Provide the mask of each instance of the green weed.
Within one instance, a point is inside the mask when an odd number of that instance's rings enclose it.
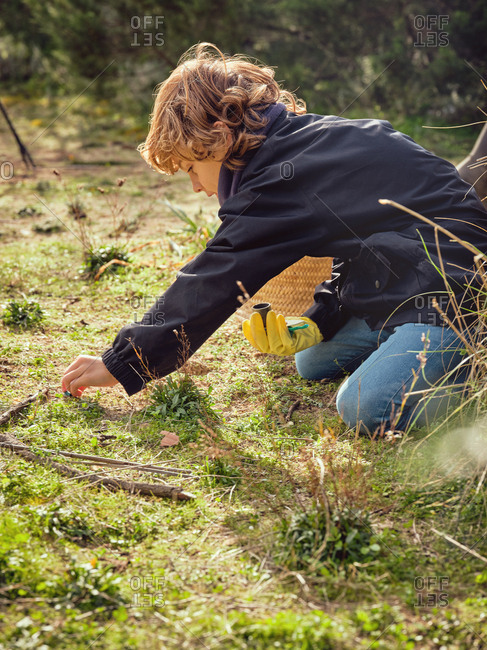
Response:
[[[369,515],[361,510],[346,508],[329,513],[324,507],[314,505],[307,510],[295,513],[290,519],[283,522],[280,532],[281,543],[283,547],[282,553],[286,563],[301,569],[309,567],[310,564],[327,562],[337,566],[359,563],[374,556],[380,551],[380,547],[374,534]]]
[[[85,543],[93,540],[94,532],[92,527],[83,513],[68,505],[64,506],[60,504],[51,504],[49,505],[42,505],[32,509],[39,521],[40,526],[44,533],[52,537],[56,537],[62,539],[66,538],[77,543]]]
[[[19,596],[34,595],[43,589],[44,579],[48,579],[48,570],[45,566],[48,556],[45,552],[45,549],[34,536],[27,526],[25,518],[19,513],[2,513],[0,517],[0,587],[2,587],[2,596],[13,599]]]
[[[59,476],[42,468],[33,468],[33,466],[18,459],[16,462],[3,467],[4,475],[0,480],[0,505],[4,504],[7,506],[20,505],[46,499],[51,498],[59,493],[61,489]]]
[[[211,394],[211,387],[206,391],[201,390],[187,374],[169,376],[155,386],[150,396],[153,406],[149,408],[149,413],[162,419],[194,421],[209,418],[214,419],[218,417],[212,407]]]
[[[236,624],[236,635],[238,639],[244,641],[245,645],[235,644],[236,648],[247,647],[256,650],[267,650],[271,648],[278,648],[282,650],[294,650],[298,648],[309,650],[333,650],[344,647],[338,639],[343,638],[345,631],[343,626],[323,612],[316,610],[303,615],[291,610],[279,612],[275,615],[261,620],[253,620],[244,615],[240,615]]]
[[[195,246],[197,250],[203,250],[206,246],[207,241],[214,236],[221,222],[216,219],[211,220],[204,218],[202,209],[200,209],[197,215],[193,220],[182,208],[173,205],[165,199],[164,203],[177,218],[183,222],[187,226],[182,230],[189,235],[190,241]],[[183,251],[177,251],[177,246],[175,251],[180,253]]]
[[[94,279],[103,266],[115,260],[130,263],[131,258],[127,250],[126,246],[118,244],[96,248],[91,247],[84,253],[84,263],[80,272]],[[111,272],[115,272],[124,266],[115,261],[110,266]]]
[[[15,517],[11,516],[4,516],[0,524],[0,529],[2,536],[0,539],[0,586],[6,586],[17,583],[22,577],[22,571],[23,557],[19,547],[25,544],[29,539],[30,535],[26,532],[22,532]]]
[[[55,605],[55,609],[68,608],[76,608],[82,611],[94,610],[98,613],[110,612],[126,603],[118,588],[122,578],[116,575],[110,565],[104,566],[95,558],[88,562],[80,562],[78,558],[72,556],[68,568],[61,574],[56,572],[45,549],[30,531],[26,531],[26,521],[14,515],[4,515],[0,520],[0,587],[6,587],[1,591],[10,599],[20,596],[41,595]],[[49,515],[49,510],[38,516],[37,521],[46,522],[48,531],[58,535],[62,527],[69,535],[76,531],[85,534],[86,528],[83,523],[79,529],[79,519],[65,513],[54,515],[54,508]]]
[[[22,301],[14,300],[10,301],[5,307],[2,316],[2,320],[5,325],[12,328],[25,329],[38,327],[45,318],[45,312],[38,303],[32,300],[24,298]]]
[[[70,565],[64,576],[51,589],[49,595],[57,600],[59,606],[71,608],[75,607],[82,611],[94,610],[98,613],[110,612],[123,606],[127,602],[120,591],[121,576],[115,574],[111,566],[99,566],[97,559],[87,563],[79,563],[76,558],[72,558]]]
[[[207,482],[210,486],[222,485],[220,486],[231,486],[238,485],[241,481],[241,471],[227,462],[224,458],[217,458],[210,460],[207,457],[204,470],[209,476],[205,477]]]

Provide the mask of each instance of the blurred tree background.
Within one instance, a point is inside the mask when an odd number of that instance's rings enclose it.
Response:
[[[481,119],[476,106],[485,106],[485,92],[480,81],[485,72],[487,45],[487,3],[470,0],[423,2],[412,0],[376,0],[372,3],[358,0],[169,0],[163,3],[129,0],[11,0],[3,3],[0,14],[0,78],[4,92],[19,92],[30,97],[79,93],[86,89],[95,98],[112,99],[146,122],[156,84],[164,79],[186,49],[197,41],[212,41],[227,53],[243,52],[277,68],[276,78],[307,101],[308,111],[351,116],[421,118],[444,124]]]

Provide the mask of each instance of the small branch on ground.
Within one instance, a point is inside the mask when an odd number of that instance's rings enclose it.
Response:
[[[294,411],[298,409],[301,403],[300,400],[296,400],[291,406],[288,411],[288,412],[285,417],[285,419],[288,423],[290,421]]]
[[[85,481],[95,485],[102,485],[111,490],[116,490],[121,489],[130,493],[171,498],[177,500],[189,500],[194,498],[193,494],[184,491],[181,487],[175,486],[157,484],[141,483],[118,479],[107,478],[96,474],[88,474],[74,469],[50,459],[36,454],[32,451],[12,434],[0,434],[0,443],[2,446],[9,447],[17,454],[30,461],[53,469],[64,475],[79,481]]]
[[[18,413],[27,406],[32,403],[41,398],[46,398],[49,390],[45,388],[30,396],[23,401],[15,405],[0,415],[0,426],[10,421],[10,419]]]
[[[467,547],[453,538],[447,534],[439,531],[433,527],[430,529],[437,535],[442,537],[465,552],[479,559],[485,563],[487,563],[487,558],[486,558],[478,553],[472,548]]]
[[[15,453],[32,462],[46,466],[55,470],[64,475],[79,481],[86,481],[95,485],[102,485],[112,490],[121,489],[134,494],[143,494],[155,496],[172,498],[178,500],[188,500],[194,498],[192,494],[184,491],[181,487],[175,486],[134,482],[120,479],[107,478],[96,474],[88,474],[74,469],[48,458],[36,454],[27,446],[10,433],[0,434],[0,446],[9,448]],[[49,389],[44,388],[9,409],[0,415],[0,425],[8,422],[24,408],[40,398],[46,398]],[[51,450],[46,450],[41,453],[59,453],[66,456],[79,457],[84,456],[85,460],[97,461],[101,464],[109,464],[143,470],[143,466],[133,467],[139,465],[128,461],[118,461],[101,457],[91,457],[71,452],[55,452]],[[157,468],[159,473],[163,473],[163,469],[148,466],[153,471]],[[167,469],[164,473],[171,473]]]

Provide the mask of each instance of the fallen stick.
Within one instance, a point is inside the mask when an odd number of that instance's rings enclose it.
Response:
[[[105,270],[109,267],[114,264],[116,264],[124,266],[131,266],[132,264],[123,260],[118,259],[114,258],[102,266],[100,268],[94,277],[94,281],[97,281]]]
[[[468,547],[462,544],[447,534],[440,531],[432,527],[431,530],[436,534],[442,537],[457,547],[479,559],[485,563],[487,563],[487,558],[484,557],[471,548]]]
[[[193,494],[183,491],[181,487],[175,486],[157,484],[141,483],[117,479],[103,477],[97,474],[88,474],[71,468],[46,457],[39,456],[31,451],[27,446],[22,444],[14,435],[8,434],[0,434],[0,442],[11,446],[12,450],[18,455],[35,463],[54,469],[64,475],[79,481],[85,481],[95,485],[102,485],[111,490],[121,489],[133,494],[143,494],[147,495],[171,498],[177,500],[189,500],[195,498]]]
[[[285,421],[290,421],[294,411],[298,409],[301,403],[300,400],[296,400],[291,406],[288,411],[288,412],[285,417]]]
[[[0,425],[7,423],[10,419],[24,408],[33,402],[42,397],[46,397],[49,389],[45,388],[30,396],[23,401],[15,405],[0,415]]]
[[[33,169],[36,166],[28,150],[21,140],[14,127],[10,119],[3,103],[0,100],[0,109],[3,114],[6,121],[16,141],[20,151],[22,159],[28,170],[30,165]]]
[[[57,455],[89,462],[95,465],[110,465],[119,467],[119,469],[132,469],[144,472],[156,473],[170,475],[175,475],[182,474],[190,478],[196,478],[189,470],[176,468],[164,468],[148,464],[140,464],[133,461],[114,459],[111,458],[50,449],[41,447],[36,447],[36,451]],[[19,446],[3,439],[2,435],[0,435],[0,447],[10,448],[14,451],[28,447],[19,440]]]

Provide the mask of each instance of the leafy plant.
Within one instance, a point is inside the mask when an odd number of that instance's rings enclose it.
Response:
[[[129,547],[135,543],[144,539],[149,535],[157,531],[157,525],[143,516],[139,512],[131,513],[130,519],[124,516],[110,521],[110,525],[104,525],[103,529],[97,532],[97,536],[115,546],[120,547]]]
[[[153,523],[146,521],[137,511],[129,518],[121,517],[114,520],[100,522],[81,511],[67,504],[61,503],[51,503],[25,509],[30,518],[39,526],[43,533],[54,539],[64,540],[68,539],[76,544],[81,545],[107,543],[117,546],[128,546],[147,537],[154,529]]]
[[[28,480],[26,480],[26,473],[20,470],[19,472],[13,473],[9,476],[3,476],[0,481],[0,503],[5,503],[8,505],[12,505],[26,501],[32,497],[31,487]]]
[[[4,505],[10,506],[36,502],[41,500],[50,499],[57,495],[61,489],[61,484],[57,475],[39,468],[37,472],[34,472],[27,462],[17,459],[2,467],[3,476],[0,479],[0,505]]]
[[[68,211],[71,216],[76,220],[84,219],[87,217],[83,203],[77,198],[75,198],[68,203]]]
[[[360,562],[380,551],[380,546],[376,541],[371,525],[369,515],[361,510],[347,507],[331,512],[320,506],[314,506],[308,510],[295,513],[290,520],[284,521],[280,529],[281,540],[286,548],[283,552],[286,563],[301,569],[314,562],[329,562],[337,566]]]
[[[21,209],[16,213],[21,217],[34,217],[38,216],[42,214],[43,213],[39,211],[36,206],[25,206],[27,207]]]
[[[212,404],[210,399],[211,387],[205,392],[198,388],[191,378],[187,375],[181,375],[179,376],[169,376],[163,382],[156,385],[150,396],[153,406],[149,409],[151,413],[163,419],[182,420],[184,419],[195,420],[206,417],[215,418],[216,414],[212,408]]]
[[[298,648],[305,650],[330,650],[344,647],[343,640],[349,637],[350,632],[339,622],[329,615],[317,609],[305,614],[288,609],[277,613],[271,617],[257,619],[250,619],[246,613],[239,613],[233,616],[232,629],[245,644],[237,646],[236,642],[234,647],[248,647],[254,650],[267,650],[271,648],[278,648],[282,650],[294,650]]]
[[[231,486],[240,484],[241,479],[241,471],[237,468],[231,465],[224,458],[217,458],[210,460],[207,457],[205,465],[205,470],[209,476],[207,478],[207,482],[211,485]]]
[[[0,516],[0,585],[2,596],[13,600],[18,596],[24,596],[34,592],[41,575],[40,549],[33,536],[27,528],[25,519],[10,513],[2,512]]]
[[[114,260],[110,266],[115,271],[119,270],[122,266],[116,262],[125,262],[129,264],[132,261],[125,245],[113,245],[103,247],[95,248],[91,247],[86,251],[84,263],[81,272],[88,275],[93,278],[98,274],[102,267]]]
[[[60,504],[40,505],[34,511],[44,532],[54,537],[62,538],[66,537],[76,542],[86,542],[92,540],[94,536],[93,530],[83,513],[69,506],[64,506]]]
[[[38,303],[29,299],[25,299],[21,301],[13,300],[6,304],[2,317],[2,321],[6,326],[14,328],[26,329],[35,327],[39,325],[45,317],[45,313]]]
[[[126,601],[120,592],[119,585],[122,578],[114,573],[111,566],[99,567],[96,557],[90,562],[80,564],[74,557],[63,579],[58,580],[54,590],[50,595],[59,600],[59,604],[70,608],[75,607],[82,611],[97,610],[98,612],[115,610],[124,605]]]
[[[121,576],[116,575],[112,566],[101,566],[96,557],[85,563],[79,561],[77,557],[72,557],[68,567],[62,575],[56,572],[49,563],[49,557],[36,540],[26,529],[26,521],[11,515],[3,515],[0,521],[0,585],[2,596],[13,600],[19,596],[42,595],[46,601],[56,602],[55,609],[65,608],[70,609],[76,608],[82,611],[96,610],[98,614],[108,612],[122,608],[126,601],[120,591]]]
[[[180,208],[172,205],[169,201],[165,200],[164,203],[178,219],[180,219],[186,226],[183,230],[191,235],[193,241],[199,249],[204,249],[208,240],[214,236],[219,226],[219,221],[202,220],[202,210],[200,209],[197,216],[193,219],[183,210]]]
[[[23,579],[24,559],[22,554],[19,549],[11,546],[20,546],[26,543],[29,539],[29,534],[25,533],[15,532],[8,540],[4,540],[0,546],[0,586],[7,586],[19,582]]]

